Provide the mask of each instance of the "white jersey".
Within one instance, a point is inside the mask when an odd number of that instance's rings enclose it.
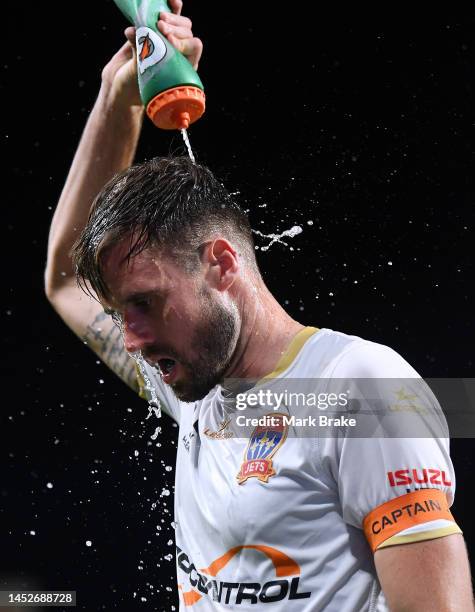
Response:
[[[212,611],[268,609],[272,611],[378,612],[388,610],[375,571],[372,552],[380,547],[435,538],[460,532],[448,509],[454,497],[455,480],[447,438],[422,437],[414,438],[293,437],[278,417],[276,428],[256,426],[248,439],[234,435],[231,418],[237,411],[224,396],[222,387],[215,387],[203,400],[193,403],[180,403],[153,368],[147,366],[147,373],[154,382],[165,411],[179,423],[175,497],[177,564],[180,610]],[[390,348],[328,329],[305,328],[296,336],[269,379],[308,379],[395,378],[421,380],[413,368]],[[399,398],[387,398],[388,405],[404,410],[411,395],[411,388],[399,391]]]

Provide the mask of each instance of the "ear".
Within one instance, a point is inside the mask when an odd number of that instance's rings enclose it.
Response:
[[[202,262],[208,266],[205,277],[210,286],[220,291],[225,291],[229,289],[236,279],[239,271],[238,255],[236,251],[233,247],[226,239],[220,238],[209,241],[205,244],[201,257]]]

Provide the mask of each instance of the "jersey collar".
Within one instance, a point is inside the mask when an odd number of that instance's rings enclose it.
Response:
[[[267,380],[275,378],[282,374],[287,369],[288,369],[299,353],[303,346],[309,338],[319,331],[319,328],[308,326],[299,331],[294,337],[274,368],[272,372],[262,377],[257,384]]]

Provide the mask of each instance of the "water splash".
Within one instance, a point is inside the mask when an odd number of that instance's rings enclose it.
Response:
[[[281,239],[285,237],[292,238],[299,234],[303,232],[303,228],[300,226],[293,226],[293,227],[285,231],[280,234],[265,234],[257,230],[251,230],[256,234],[262,237],[267,238],[272,240],[268,245],[260,247],[260,251],[267,251],[275,243],[280,243],[288,247],[288,244]]]
[[[146,419],[150,418],[154,413],[157,419],[161,417],[161,405],[154,386],[147,373],[145,361],[140,351],[128,354],[135,360],[139,369],[145,385],[145,389],[148,401],[148,406],[149,412]],[[158,432],[158,427],[153,435],[151,439],[156,439]]]
[[[161,427],[159,426],[157,426],[154,432],[151,436],[152,441],[153,440],[156,440],[158,436],[161,432]]]
[[[187,130],[183,128],[183,129],[180,130],[185,144],[190,158],[193,163],[195,163],[195,158],[193,153],[188,135]]]

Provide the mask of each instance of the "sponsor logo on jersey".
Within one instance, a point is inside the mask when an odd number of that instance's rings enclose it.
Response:
[[[185,606],[194,606],[205,594],[214,601],[223,604],[234,605],[264,603],[268,603],[286,600],[308,599],[312,593],[300,590],[300,566],[294,560],[278,549],[263,545],[244,545],[234,547],[212,562],[207,568],[197,570],[186,553],[177,546],[177,562],[178,568],[188,575],[188,580],[192,588],[185,591],[182,584],[178,585]],[[261,553],[272,562],[275,572],[275,579],[264,582],[243,582],[235,581],[231,582],[219,580],[219,574],[232,559],[246,549],[252,549]]]
[[[211,430],[207,427],[204,431],[204,433],[208,438],[215,439],[228,439],[234,436],[233,432],[226,430],[228,426],[231,421],[231,418],[221,421],[219,428],[215,431]]]
[[[167,49],[165,44],[158,34],[151,29],[144,26],[136,29],[137,65],[141,75],[150,67],[161,61],[166,55]]]
[[[278,413],[274,413],[268,416],[274,417],[272,420],[266,419],[267,424],[258,426],[254,430],[249,440],[244,456],[244,461],[237,476],[238,483],[242,484],[250,478],[254,477],[263,482],[267,483],[270,477],[276,474],[275,470],[273,466],[272,458],[285,441],[288,431],[288,427],[283,420],[285,415]]]
[[[396,403],[389,406],[391,411],[414,412],[422,414],[427,414],[426,408],[419,403],[420,399],[416,394],[407,393],[403,387],[400,389],[394,392],[396,396]]]
[[[190,452],[191,445],[192,441],[196,436],[195,430],[191,430],[188,434],[183,435],[182,440],[184,446],[187,452]]]
[[[410,469],[400,469],[393,471],[387,472],[389,482],[392,487],[409,485],[414,484],[441,485],[449,486],[453,485],[447,476],[445,471],[432,468],[414,468]]]

